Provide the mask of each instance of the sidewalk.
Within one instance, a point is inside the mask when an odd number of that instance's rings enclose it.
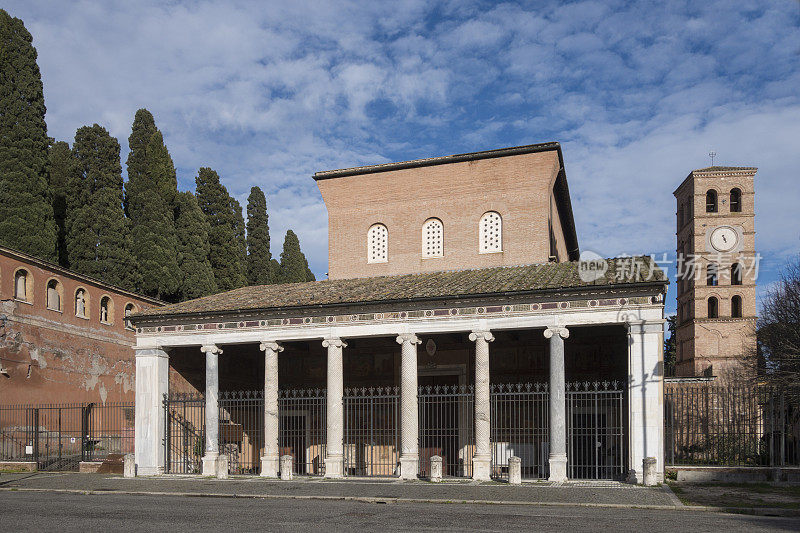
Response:
[[[478,483],[461,480],[435,484],[423,481],[377,480],[368,479],[324,480],[317,478],[297,478],[292,481],[266,480],[256,477],[232,477],[226,480],[193,476],[164,476],[128,479],[118,476],[99,474],[60,473],[39,472],[34,474],[0,474],[0,491],[44,491],[96,493],[153,494],[191,496],[354,500],[378,503],[407,502],[462,503],[627,507],[662,509],[685,508],[666,486],[649,488],[613,482],[578,482],[560,483],[538,482],[513,485],[502,483]]]

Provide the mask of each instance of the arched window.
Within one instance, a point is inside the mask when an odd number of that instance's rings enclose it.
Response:
[[[717,212],[717,193],[714,189],[709,189],[706,194],[706,212],[714,213]]]
[[[741,190],[738,188],[733,188],[730,192],[730,212],[741,212],[742,208],[741,199]]]
[[[742,285],[742,271],[741,264],[737,263],[733,263],[731,267],[731,285]]]
[[[28,302],[32,293],[30,285],[31,285],[31,279],[29,274],[25,269],[20,269],[16,271],[14,279],[14,298],[21,301]]]
[[[75,316],[82,318],[88,318],[87,310],[88,306],[88,300],[86,291],[81,288],[76,291],[75,296]]]
[[[718,286],[718,265],[715,263],[710,263],[707,267],[707,286]]]
[[[388,231],[385,225],[381,224],[375,224],[369,228],[367,240],[368,252],[367,250],[368,263],[379,263],[388,261]]]
[[[735,318],[742,318],[742,298],[738,295],[734,295],[731,300],[731,316]]]
[[[500,252],[503,250],[502,245],[502,219],[499,213],[490,210],[481,217],[479,227],[479,234],[480,244],[479,249],[480,253],[487,253]]]
[[[430,218],[422,225],[422,256],[428,258],[439,257],[443,257],[443,224],[438,218]]]
[[[133,325],[128,317],[136,311],[136,306],[132,303],[127,303],[124,309],[125,323],[125,328],[132,330],[134,329]]]
[[[63,294],[61,284],[55,279],[48,280],[46,291],[46,305],[49,310],[62,311],[61,303]]]
[[[712,296],[708,300],[708,318],[718,318],[718,310],[719,306],[717,298]]]
[[[100,322],[106,324],[113,324],[114,309],[113,302],[109,296],[103,296],[100,301]]]

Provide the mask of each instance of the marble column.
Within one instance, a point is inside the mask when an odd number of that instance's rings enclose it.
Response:
[[[473,479],[481,481],[490,481],[491,448],[490,441],[490,380],[489,347],[488,343],[495,339],[490,331],[475,331],[470,334],[469,339],[475,342],[475,421],[474,425],[475,435],[475,454],[473,460]]]
[[[165,420],[164,397],[168,392],[168,380],[169,362],[167,353],[161,349],[136,349],[135,354],[136,373],[135,386],[135,471],[137,475],[154,475],[164,473],[165,459],[164,448]]]
[[[264,454],[261,458],[261,469],[260,476],[264,477],[277,478],[279,474],[279,447],[278,443],[279,425],[278,400],[278,354],[283,351],[283,347],[278,343],[273,341],[265,341],[260,344],[260,348],[264,353],[265,367],[264,390]]]
[[[416,479],[419,472],[418,423],[418,401],[417,346],[421,342],[415,334],[400,334],[396,340],[401,346],[401,436],[400,475],[401,479]]]
[[[344,428],[343,397],[343,348],[347,346],[341,338],[328,338],[323,341],[323,347],[327,348],[327,443],[326,456],[324,460],[325,468],[324,478],[342,478],[344,471],[343,440]]]
[[[549,340],[550,364],[549,419],[550,444],[549,457],[550,481],[562,482],[567,480],[566,427],[565,374],[564,349],[564,339],[570,335],[566,327],[548,327],[544,332],[544,336]]]
[[[219,411],[218,402],[219,376],[218,357],[223,351],[215,345],[206,345],[201,347],[201,351],[206,354],[206,379],[205,402],[205,453],[202,459],[202,476],[216,476],[219,457]]]

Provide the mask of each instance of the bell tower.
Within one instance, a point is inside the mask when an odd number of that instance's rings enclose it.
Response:
[[[714,376],[726,379],[743,370],[739,366],[741,356],[752,353],[755,349],[756,294],[755,285],[758,272],[758,257],[755,252],[754,202],[754,178],[757,168],[713,166],[692,171],[674,192],[677,204],[677,264],[676,377]]]

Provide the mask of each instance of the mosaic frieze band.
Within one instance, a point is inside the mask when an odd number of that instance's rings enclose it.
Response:
[[[658,297],[640,296],[628,297],[530,303],[518,303],[505,305],[446,308],[353,314],[323,315],[253,320],[226,321],[164,326],[144,326],[137,329],[138,334],[181,333],[191,331],[230,330],[250,330],[274,328],[299,327],[321,325],[337,325],[400,321],[412,319],[437,319],[461,317],[502,316],[527,315],[533,313],[546,313],[559,310],[575,309],[616,308],[634,305],[648,305],[656,303]]]

